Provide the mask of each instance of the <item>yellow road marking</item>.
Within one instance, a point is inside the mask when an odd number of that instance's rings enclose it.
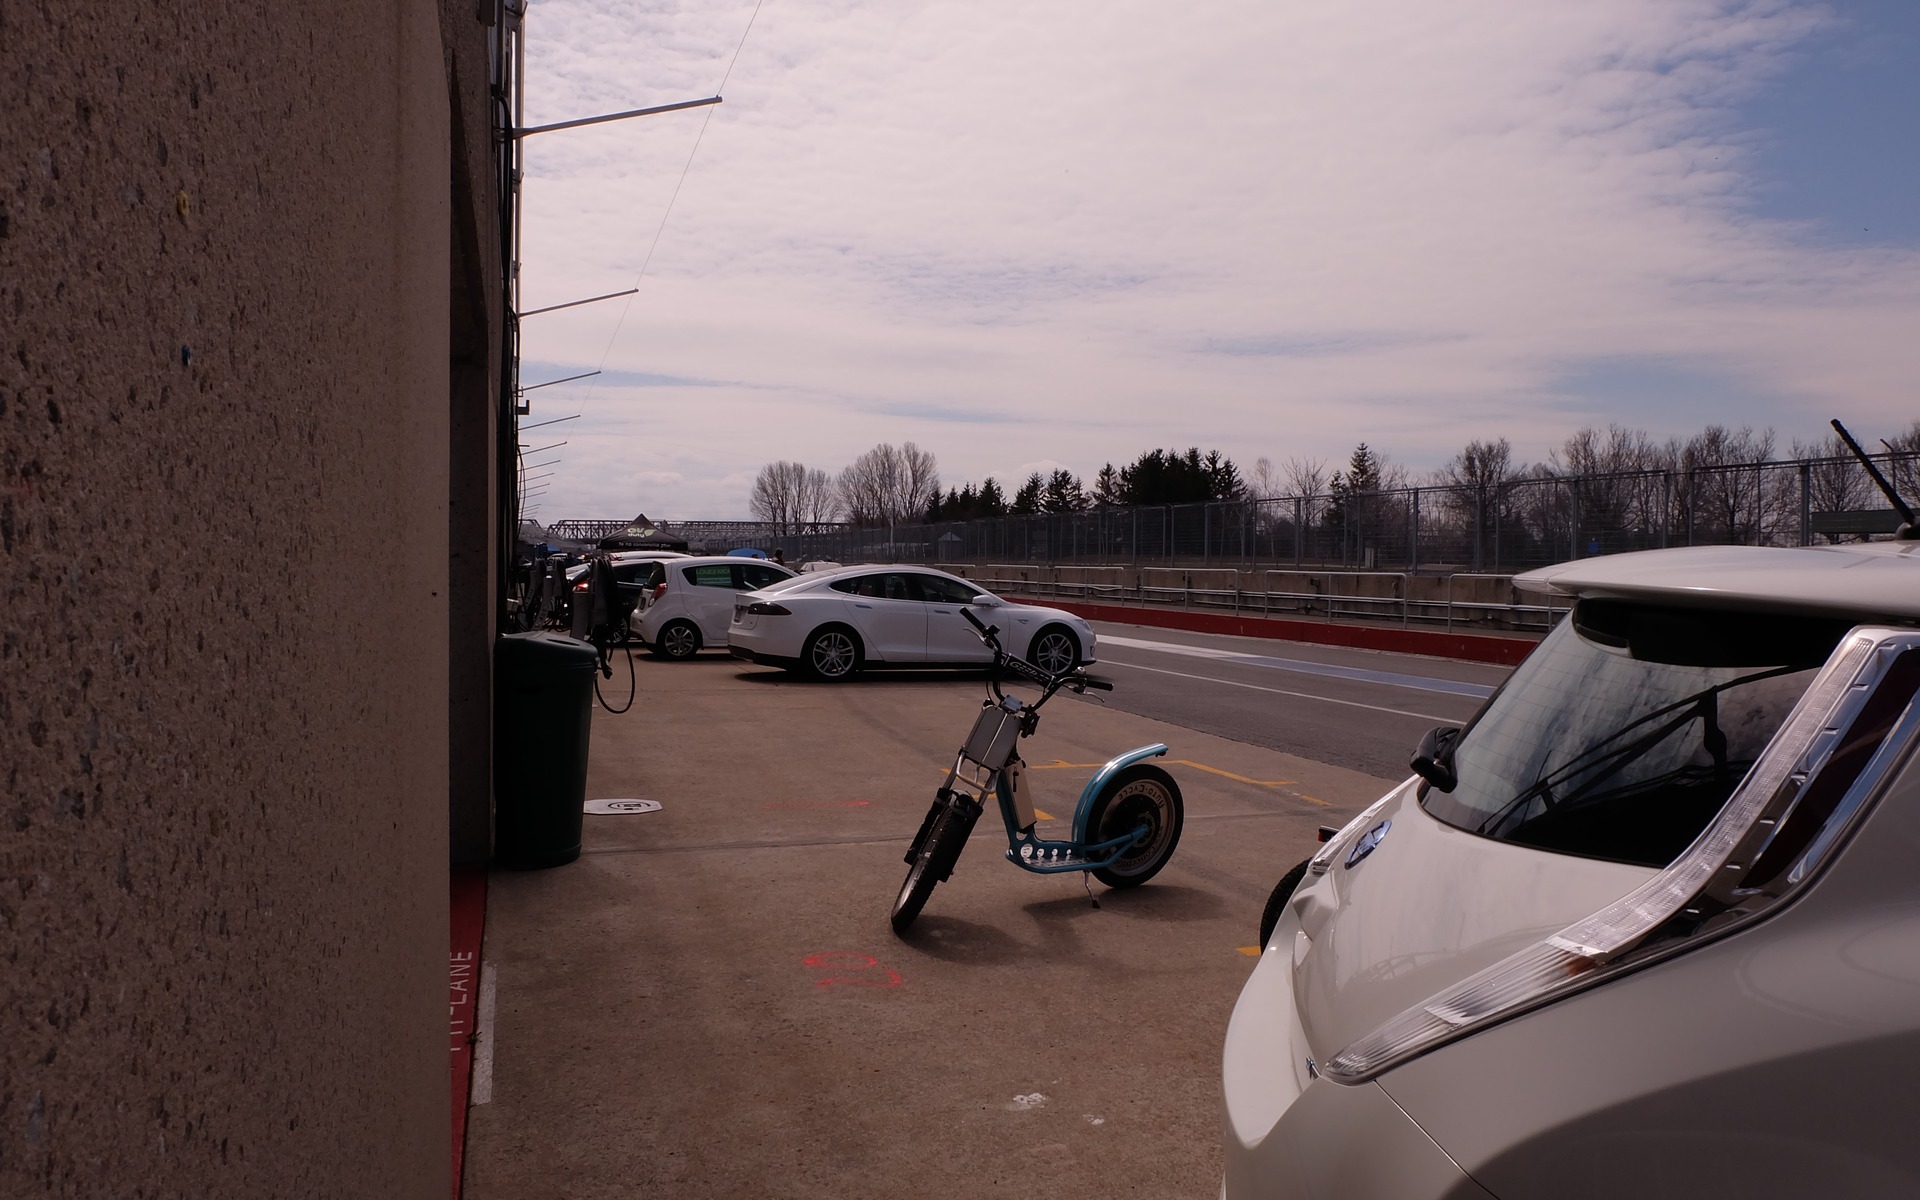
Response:
[[[1260,957],[1263,952],[1263,947],[1257,946],[1243,946],[1237,948],[1239,953],[1251,957]]]
[[[1036,817],[1040,820],[1050,821],[1056,819],[1050,814],[1036,807],[1035,812]]]

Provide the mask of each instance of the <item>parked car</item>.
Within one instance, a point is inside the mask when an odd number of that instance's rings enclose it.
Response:
[[[792,578],[792,572],[777,564],[739,556],[683,557],[654,564],[657,576],[643,608],[630,620],[631,633],[657,656],[673,660],[685,660],[704,648],[725,648],[736,596]]]
[[[1920,1141],[1911,1132],[1920,1032],[1920,542],[1812,548],[1687,548],[1590,559],[1520,575],[1518,587],[1574,599],[1573,610],[1464,728],[1428,734],[1414,773],[1282,879],[1268,908],[1262,954],[1231,1015],[1224,1046],[1224,1197],[1552,1198],[1920,1196]]]
[[[648,550],[619,552],[609,555],[617,586],[635,600],[635,614],[651,599],[664,577],[662,563],[668,560],[691,557],[681,552]],[[575,637],[585,635],[585,623],[577,617],[571,600],[588,592],[587,574],[591,566],[589,561],[570,568],[565,572],[568,584],[566,601],[556,610],[555,618],[569,625]]]
[[[845,679],[866,666],[982,666],[993,657],[961,614],[969,609],[998,629],[1006,651],[1056,673],[1095,661],[1096,641],[1092,628],[1082,618],[1058,609],[1006,601],[957,576],[929,568],[868,565],[807,574],[736,600],[728,640],[732,653],[749,661],[803,671],[828,680]]]

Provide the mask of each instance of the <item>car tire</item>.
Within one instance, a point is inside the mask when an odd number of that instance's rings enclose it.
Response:
[[[1055,675],[1066,674],[1081,664],[1082,650],[1078,637],[1067,627],[1056,624],[1044,627],[1036,634],[1028,649],[1028,661],[1042,670]]]
[[[1307,872],[1310,860],[1303,860],[1283,875],[1267,901],[1261,919],[1258,945],[1264,950],[1270,940],[1282,913]]]
[[[1136,764],[1117,772],[1102,788],[1087,812],[1085,841],[1094,844],[1124,835],[1143,818],[1151,825],[1144,843],[1129,848],[1119,859],[1091,873],[1111,888],[1128,888],[1143,884],[1160,871],[1177,847],[1184,821],[1184,806],[1179,786],[1168,773],[1152,765]]]
[[[803,651],[803,666],[811,677],[828,682],[838,682],[849,678],[860,670],[863,664],[863,649],[858,635],[849,627],[842,625],[828,625],[814,631],[806,641]]]
[[[652,651],[655,656],[672,661],[683,661],[692,657],[701,647],[702,640],[698,627],[691,622],[683,619],[677,619],[666,624],[653,641]]]

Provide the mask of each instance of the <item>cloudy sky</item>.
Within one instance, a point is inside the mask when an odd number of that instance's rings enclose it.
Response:
[[[526,318],[522,342],[524,384],[601,368],[598,379],[533,391],[531,422],[581,415],[522,435],[531,448],[566,439],[535,517],[741,517],[758,467],[780,457],[835,470],[876,442],[917,442],[951,484],[1063,465],[1085,476],[1155,446],[1217,446],[1241,463],[1303,455],[1339,461],[1362,439],[1418,472],[1440,465],[1468,439],[1504,436],[1531,462],[1583,424],[1627,423],[1665,438],[1713,423],[1775,427],[1782,442],[1818,436],[1833,414],[1871,438],[1920,418],[1920,8],[1910,0],[1559,0],[1214,0],[1189,6],[1119,0],[763,0],[598,0],[535,0],[528,23],[528,125],[707,96],[725,80],[724,105],[528,138],[523,239],[523,309],[639,286],[637,296]]]

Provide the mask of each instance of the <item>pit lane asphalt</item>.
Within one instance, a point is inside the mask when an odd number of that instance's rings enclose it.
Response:
[[[1115,692],[1080,701],[1098,703],[1184,727],[1385,778],[1404,778],[1411,753],[1427,730],[1439,724],[1464,724],[1511,669],[1480,663],[1096,622],[1098,663],[1089,670],[1116,683]]]
[[[1219,1180],[1219,1052],[1228,1014],[1249,971],[1260,909],[1279,874],[1314,850],[1317,825],[1341,824],[1402,776],[1407,741],[1435,717],[1471,711],[1471,696],[1191,652],[1240,649],[1239,640],[1115,628],[1114,636],[1187,647],[1184,651],[1115,645],[1102,673],[1119,685],[1111,697],[1056,700],[1024,747],[1046,835],[1064,836],[1080,787],[1102,760],[1133,745],[1167,742],[1165,765],[1186,794],[1186,829],[1168,868],[1142,888],[1113,892],[1078,875],[1033,876],[1004,861],[1005,836],[991,811],[907,938],[893,936],[886,914],[906,869],[901,857],[985,692],[979,673],[876,673],[840,686],[816,684],[712,654],[687,663],[636,662],[637,702],[625,715],[594,711],[587,797],[658,799],[665,807],[648,815],[587,816],[581,860],[553,870],[490,875],[483,960],[497,986],[490,1102],[472,1108],[465,1161],[467,1197],[1026,1196],[1045,1190],[1105,1195],[1212,1196]],[[1483,669],[1259,641],[1256,657],[1453,682],[1492,682]],[[1260,745],[1199,728],[1317,723],[1355,759],[1374,753],[1392,768],[1372,775]],[[1389,719],[1408,722],[1407,734],[1370,728]]]

